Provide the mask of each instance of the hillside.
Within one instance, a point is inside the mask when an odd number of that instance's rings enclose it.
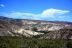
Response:
[[[68,22],[54,21],[47,21],[35,20],[21,19],[14,19],[1,16],[0,17],[0,36],[21,36],[32,37],[36,37],[40,39],[44,39],[42,38],[47,39],[72,39],[72,22]]]

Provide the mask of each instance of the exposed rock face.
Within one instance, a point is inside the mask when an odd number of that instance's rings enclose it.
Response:
[[[0,36],[20,36],[18,35],[30,36],[42,34],[44,33],[41,33],[29,30],[25,30],[25,29],[15,24],[15,21],[14,23],[8,22],[10,21],[0,20]]]
[[[48,21],[50,22],[44,21],[31,20],[21,19],[14,19],[3,17],[0,16],[0,36],[25,36],[29,37],[36,36],[38,35],[39,37],[38,38],[52,39],[72,39],[72,23],[70,22],[54,22],[50,21],[52,22]]]
[[[72,29],[61,29],[57,31],[50,31],[46,34],[40,37],[40,38],[44,39],[42,38],[49,39],[72,39]]]
[[[47,30],[52,31],[59,30],[63,28],[63,26],[53,26],[51,27]]]

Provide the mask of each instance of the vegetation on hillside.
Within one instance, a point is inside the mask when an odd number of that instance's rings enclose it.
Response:
[[[14,37],[10,36],[6,36],[4,37],[0,37],[0,48],[72,48],[72,40],[59,40],[57,39],[58,40],[54,39],[56,40],[43,39],[37,39],[33,38],[21,37]]]

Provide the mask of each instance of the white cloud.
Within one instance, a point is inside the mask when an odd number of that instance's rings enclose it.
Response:
[[[30,13],[29,13],[17,12],[11,12],[9,13],[5,13],[4,16],[12,18],[20,18],[22,19],[25,18],[23,19],[27,18],[31,18],[37,15]]]
[[[50,9],[45,10],[41,13],[37,14],[29,13],[17,12],[12,12],[7,14],[7,13],[3,15],[14,18],[21,18],[24,19],[22,18],[26,19],[24,18],[29,19],[36,19],[41,20],[39,19],[43,20],[42,19],[55,18],[62,18],[67,17],[64,15],[70,12],[71,11],[65,10],[53,9],[52,8]]]
[[[42,12],[42,16],[49,17],[53,18],[58,15],[58,16],[61,15],[68,13],[70,11],[65,10],[53,9],[52,8],[50,9],[45,10]]]
[[[0,4],[0,7],[5,7],[5,5],[4,4]]]

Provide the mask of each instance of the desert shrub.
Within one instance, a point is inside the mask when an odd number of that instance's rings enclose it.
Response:
[[[67,45],[66,43],[67,48],[72,48],[72,40],[67,41]]]
[[[34,31],[37,31],[37,27],[34,27],[30,30]]]
[[[59,40],[57,39],[53,40],[49,39],[51,40],[47,39],[38,39],[25,37],[17,37],[13,36],[15,37],[0,37],[0,48],[72,48],[72,40]]]

